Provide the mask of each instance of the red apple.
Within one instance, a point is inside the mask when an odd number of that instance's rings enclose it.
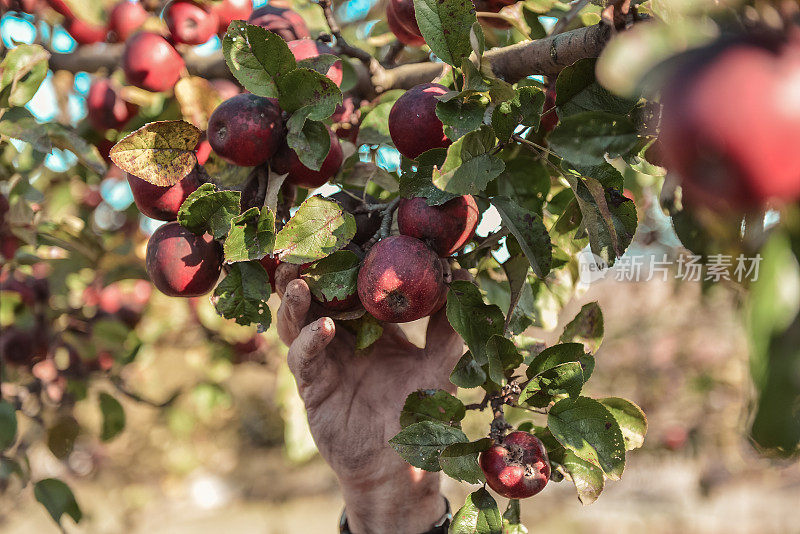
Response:
[[[225,0],[211,5],[211,11],[217,16],[218,24],[217,32],[220,36],[226,33],[229,25],[233,20],[247,20],[251,13],[253,8],[252,4],[252,0]]]
[[[429,245],[438,255],[444,257],[449,256],[460,250],[474,235],[480,216],[477,204],[471,195],[464,195],[437,206],[429,206],[424,198],[417,197],[409,199],[401,199],[398,208],[397,218],[399,230],[401,234],[417,238]]]
[[[502,496],[511,499],[521,499],[533,496],[541,491],[546,485],[550,477],[551,469],[547,452],[541,440],[530,433],[518,431],[507,435],[500,444],[496,444],[480,454],[479,462],[488,484],[493,490]]]
[[[271,160],[271,167],[277,174],[288,174],[286,179],[288,183],[308,188],[316,188],[324,184],[338,172],[343,162],[343,152],[338,138],[328,129],[331,144],[330,149],[319,170],[313,170],[302,164],[295,151],[284,142]]]
[[[449,89],[439,84],[427,83],[418,85],[404,93],[394,104],[390,112],[388,122],[389,131],[396,148],[401,154],[410,159],[415,159],[424,152],[436,148],[445,148],[452,143],[445,135],[442,122],[436,115],[437,96],[447,93]]]
[[[127,41],[122,60],[122,66],[129,83],[145,90],[156,92],[171,90],[180,77],[181,73],[185,66],[183,59],[169,42],[160,35],[150,32],[141,32],[136,34]]]
[[[280,110],[276,99],[260,97],[249,93],[244,93],[229,99],[219,105],[214,111],[209,119],[207,134],[208,140],[215,153],[230,163],[241,166],[251,166],[260,165],[274,155],[286,138]]]
[[[114,6],[109,15],[109,19],[108,23],[109,29],[115,33],[118,41],[124,42],[138,30],[150,16],[139,1],[134,2],[126,0],[122,0]]]
[[[174,41],[180,43],[191,45],[198,45],[206,42],[218,32],[218,18],[215,12],[205,5],[189,0],[176,0],[169,3],[164,11],[164,18]]]
[[[268,4],[253,11],[247,22],[252,25],[256,25],[278,34],[281,38],[287,42],[300,39],[310,39],[311,35],[305,22],[301,16],[293,10],[270,4]]]
[[[84,45],[102,42],[106,39],[108,29],[104,26],[93,25],[78,18],[72,17],[65,20],[64,28],[79,45]]]
[[[200,185],[198,178],[197,166],[188,175],[172,186],[160,186],[152,184],[131,174],[126,174],[136,205],[143,214],[153,219],[167,221],[173,221],[177,219],[177,215],[181,205],[191,193],[195,191]]]
[[[90,123],[93,127],[101,131],[111,129],[120,130],[138,111],[138,106],[122,99],[108,78],[100,78],[93,82],[87,96],[87,116]]]
[[[421,34],[408,29],[408,25],[402,23],[399,18],[395,10],[394,2],[390,2],[386,8],[386,19],[390,30],[400,42],[406,45],[418,47],[424,45],[425,41]],[[414,24],[417,24],[415,19]],[[418,26],[416,28],[418,32]]]

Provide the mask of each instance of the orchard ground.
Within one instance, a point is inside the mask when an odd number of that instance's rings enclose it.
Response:
[[[788,534],[800,532],[796,521],[800,490],[800,465],[762,459],[744,439],[749,380],[745,337],[733,306],[734,294],[719,284],[703,297],[699,284],[678,281],[620,282],[608,279],[592,285],[588,292],[566,306],[553,333],[538,333],[550,344],[583,303],[598,300],[604,311],[606,332],[590,394],[601,396],[611,393],[638,399],[649,417],[649,437],[641,453],[631,456],[623,481],[608,483],[602,499],[587,507],[580,505],[570,484],[550,484],[523,512],[523,520],[538,532],[601,534],[663,533]],[[299,462],[288,459],[282,448],[283,438],[298,455],[309,447],[304,414],[285,366],[285,348],[272,336],[256,361],[233,365],[213,359],[196,324],[191,321],[185,301],[153,294],[152,310],[140,327],[143,336],[157,337],[163,329],[172,329],[134,365],[128,382],[142,395],[158,401],[184,384],[195,384],[198,376],[222,383],[231,396],[211,386],[197,389],[159,416],[158,410],[121,398],[129,418],[127,429],[116,441],[96,450],[78,446],[69,464],[87,476],[68,475],[42,444],[30,454],[35,473],[63,476],[73,488],[86,515],[82,526],[66,525],[67,533],[198,534],[225,532],[281,533],[301,531],[311,534],[331,532],[343,505],[333,474],[318,456]],[[5,534],[58,533],[45,510],[25,493],[8,492],[0,505],[0,530]],[[446,479],[442,490],[454,503],[461,502],[472,488]],[[425,319],[409,325],[412,340],[420,344]],[[479,432],[481,415],[471,412],[464,430]],[[199,315],[206,321],[217,320],[209,304],[202,302]],[[94,413],[78,413],[83,422],[99,424]]]

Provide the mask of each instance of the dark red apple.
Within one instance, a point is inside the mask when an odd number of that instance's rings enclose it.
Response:
[[[299,14],[290,9],[268,4],[253,11],[247,22],[250,24],[259,26],[277,34],[287,42],[300,39],[309,39],[311,35],[305,22]]]
[[[229,99],[219,105],[214,111],[209,119],[207,134],[208,140],[215,153],[230,163],[241,166],[254,166],[263,163],[274,155],[286,138],[280,110],[276,99],[260,97],[249,93],[244,93]]]
[[[396,22],[408,33],[414,36],[422,37],[416,17],[413,0],[390,0],[391,10]],[[387,5],[387,18],[389,9]]]
[[[118,41],[124,42],[138,30],[150,16],[139,1],[133,2],[126,0],[122,0],[114,6],[109,15],[108,25],[110,30],[115,33]]]
[[[131,174],[126,174],[137,208],[146,216],[156,220],[175,221],[180,207],[187,197],[199,187],[197,167],[174,185],[165,187],[152,184]]]
[[[343,152],[338,137],[334,135],[332,131],[328,129],[331,145],[328,153],[319,170],[312,170],[301,163],[295,151],[288,146],[285,142],[278,150],[271,161],[271,169],[278,174],[288,174],[286,181],[292,184],[308,188],[316,188],[324,184],[338,172],[343,162]]]
[[[793,45],[749,38],[715,45],[696,52],[678,68],[664,90],[660,142],[665,168],[681,179],[685,200],[690,204],[706,206],[718,211],[758,209],[770,201],[791,202],[800,199],[800,153],[797,149],[797,141],[800,137],[800,108],[798,96],[798,81],[800,77],[800,55]]]
[[[400,235],[387,237],[374,245],[366,255],[358,277],[358,294],[365,309],[377,319],[392,323],[400,323],[412,321],[429,315],[440,300],[444,284],[442,265],[437,255],[421,241],[411,237]]]
[[[169,42],[160,35],[150,32],[140,32],[131,37],[127,42],[122,59],[122,67],[129,83],[145,90],[156,92],[171,90],[180,77],[181,73],[185,66],[183,59]]]
[[[197,158],[198,164],[203,165],[207,162],[210,156],[211,152],[211,146],[207,139],[201,139],[196,146],[194,150]]]
[[[357,230],[352,242],[360,246],[362,246],[372,238],[380,228],[381,222],[380,213],[375,211],[363,213],[352,213],[358,208],[364,205],[364,202],[371,204],[379,204],[378,200],[362,191],[352,191],[340,191],[330,196],[330,199],[335,201],[341,205],[344,210],[354,214]]]
[[[390,30],[400,42],[406,45],[418,47],[424,45],[425,41],[420,34],[408,30],[406,25],[402,24],[395,11],[394,2],[390,2],[386,8],[386,19]],[[415,20],[413,24],[417,24]]]
[[[541,440],[530,433],[518,431],[507,435],[500,444],[496,444],[480,454],[479,462],[489,487],[502,496],[511,499],[521,499],[533,496],[541,491],[546,485],[549,480],[551,469],[547,452]]]
[[[213,289],[219,277],[223,260],[222,247],[209,234],[197,235],[191,232],[176,222],[169,222],[158,228],[149,239],[146,252],[146,269],[151,280],[159,291],[169,296],[191,297],[204,295]]]
[[[448,89],[440,84],[428,83],[418,85],[404,93],[394,104],[390,112],[388,122],[389,132],[397,150],[407,158],[415,159],[424,152],[436,148],[445,148],[452,143],[445,135],[442,122],[435,113],[437,101],[436,97],[447,93]]]
[[[164,17],[174,42],[192,45],[198,45],[206,42],[218,32],[218,18],[215,12],[205,5],[189,0],[176,0],[169,3],[164,10]]]
[[[336,55],[334,51],[329,46],[311,39],[300,39],[298,40],[288,41],[287,45],[297,61],[315,57],[324,54]],[[327,71],[326,76],[338,86],[340,86],[343,78],[343,69],[341,60],[337,60],[333,64]]]
[[[438,255],[444,257],[449,256],[460,250],[474,235],[480,216],[479,209],[472,195],[464,195],[452,199],[441,205],[435,206],[429,206],[424,198],[417,197],[409,199],[401,199],[398,208],[397,216],[398,226],[401,234],[417,238],[429,245]]]
[[[93,127],[101,131],[112,129],[120,130],[138,111],[138,106],[122,99],[109,79],[100,77],[93,82],[87,96],[87,116],[90,123]]]

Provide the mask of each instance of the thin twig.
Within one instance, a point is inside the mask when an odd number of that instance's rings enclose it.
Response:
[[[117,391],[129,398],[137,402],[156,408],[164,408],[172,404],[180,396],[181,392],[179,389],[163,402],[156,402],[145,398],[127,389],[127,387],[121,379],[117,377],[111,377],[110,381]]]
[[[380,240],[388,236],[390,230],[394,212],[398,205],[401,197],[397,197],[390,202],[382,212],[382,220],[380,228],[364,246],[365,252],[368,252],[371,247]]]
[[[359,60],[369,71],[373,76],[383,71],[383,67],[378,62],[370,53],[357,47],[348,44],[342,35],[341,30],[337,22],[333,13],[332,4],[332,0],[319,0],[318,3],[322,9],[328,26],[332,34],[336,40],[336,44],[341,53]]]
[[[557,35],[563,32],[572,21],[577,17],[579,13],[589,2],[589,0],[574,0],[571,4],[571,8],[564,16],[560,18],[551,31],[550,35]]]

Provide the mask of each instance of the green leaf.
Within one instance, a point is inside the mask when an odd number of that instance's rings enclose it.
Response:
[[[454,142],[448,147],[446,159],[440,168],[433,168],[432,179],[434,185],[440,189],[457,195],[482,193],[488,184],[503,172],[505,165],[504,161],[491,153],[495,146],[495,137],[491,127],[485,126],[476,131],[470,132]]]
[[[241,192],[224,190],[219,192],[215,185],[207,183],[202,185],[188,196],[181,206],[178,215],[178,222],[186,228],[196,234],[210,233],[217,239],[225,237],[231,229],[232,223],[240,213]]]
[[[80,428],[77,421],[74,417],[67,415],[63,415],[56,420],[47,430],[47,443],[48,447],[55,457],[61,459],[65,459],[72,451],[76,440],[80,432]]]
[[[517,155],[505,163],[505,169],[497,180],[498,195],[513,199],[522,208],[541,215],[543,206],[551,186],[551,178],[542,161],[526,155]]]
[[[267,304],[270,294],[270,287],[268,274],[262,265],[257,261],[233,263],[227,275],[216,287],[213,294],[212,301],[217,312],[226,319],[234,319],[237,324],[244,325],[256,324],[264,330],[268,329],[271,322],[271,313]]]
[[[521,125],[534,127],[539,125],[546,94],[540,89],[533,86],[524,86],[517,89],[513,99],[502,102],[495,107],[492,113],[492,126],[499,140],[506,141],[510,138],[517,126]]]
[[[407,198],[419,197],[426,198],[427,203],[432,206],[440,205],[458,196],[441,190],[432,184],[432,174],[435,167],[441,166],[446,157],[446,149],[438,148],[424,152],[415,162],[404,157],[401,162],[401,172],[399,182],[399,192],[402,197]]]
[[[466,412],[463,403],[458,399],[444,390],[437,390],[430,389],[415,391],[407,397],[400,415],[400,423],[403,428],[422,421],[437,421],[452,426],[458,427]]]
[[[625,464],[625,445],[622,433],[616,420],[606,407],[599,402],[586,397],[562,399],[550,408],[548,415],[548,427],[556,439],[566,448],[572,451],[580,458],[601,468],[608,478],[616,480],[621,477]]]
[[[306,120],[306,115],[311,109],[305,108],[293,114],[287,122],[287,142],[290,148],[294,150],[303,165],[313,170],[319,170],[328,154],[331,146],[331,139],[326,126],[318,121]]]
[[[577,114],[564,118],[549,136],[549,143],[554,152],[571,163],[578,165],[598,165],[606,162],[605,157],[606,153],[612,158],[626,155],[635,148],[639,140],[637,131],[632,121],[626,117],[602,111],[591,111]]]
[[[355,220],[352,214],[343,211],[338,203],[314,195],[303,202],[295,214],[277,235],[275,245],[275,251],[283,262],[297,264],[309,263],[323,258],[344,247],[355,235],[356,227]]]
[[[512,341],[500,335],[495,334],[490,337],[486,344],[486,353],[488,361],[488,377],[496,384],[501,386],[506,384],[505,376],[506,372],[516,369],[522,363],[523,358],[516,348]]]
[[[588,111],[603,111],[620,115],[625,115],[631,112],[636,104],[637,99],[627,99],[616,96],[600,85],[595,78],[595,74],[597,59],[592,58],[580,60],[562,70],[559,74],[556,83],[556,105],[559,111],[559,117],[563,118],[567,116]]]
[[[379,321],[369,314],[365,314],[359,319],[348,321],[356,331],[355,350],[364,350],[380,339],[383,333],[383,327]]]
[[[583,344],[577,343],[562,343],[546,348],[535,356],[529,365],[527,372],[527,376],[531,378],[547,370],[562,364],[572,362],[580,362],[583,368],[585,380],[590,378],[594,369],[594,358],[590,355],[585,353]]]
[[[331,116],[335,110],[337,105],[342,104],[343,96],[336,84],[324,75],[309,69],[298,68],[282,76],[277,80],[280,92],[279,103],[282,110],[288,113],[292,113],[305,108],[309,119],[314,120],[322,120]]]
[[[485,478],[481,469],[478,463],[478,454],[483,451],[489,449],[493,442],[488,438],[483,438],[474,442],[464,443],[457,443],[447,446],[442,452],[439,459],[443,472],[456,480],[473,484],[484,483]]]
[[[10,403],[0,400],[0,451],[7,449],[13,445],[16,441],[17,425],[16,411]]]
[[[448,294],[446,311],[448,319],[455,331],[461,335],[479,365],[488,364],[486,341],[493,335],[503,335],[504,317],[499,307],[485,303],[479,289],[472,282],[457,280],[452,283]]]
[[[566,450],[561,446],[554,448],[548,447],[548,454],[551,462],[557,464],[572,481],[576,489],[579,499],[583,505],[588,505],[596,501],[604,489],[605,479],[602,469],[578,457],[571,451]],[[552,439],[552,434],[547,433]]]
[[[261,97],[278,97],[279,93],[276,78],[283,73],[288,73],[296,68],[295,59],[285,42],[280,36],[257,26],[248,25],[241,21],[232,21],[222,42],[223,54],[230,71],[246,90]]]
[[[522,250],[528,259],[535,274],[540,278],[545,278],[550,271],[552,260],[552,246],[548,232],[540,215],[529,211],[521,207],[512,200],[504,197],[496,196],[491,199],[491,203],[496,207],[502,218],[504,223],[516,238]]]
[[[503,515],[503,523],[504,527],[503,534],[528,534],[528,529],[521,524],[520,513],[520,504],[518,499],[510,499],[506,510]]]
[[[519,334],[532,324],[531,315],[533,311],[532,304],[533,297],[531,288],[527,281],[530,263],[527,257],[523,254],[518,242],[512,234],[505,240],[510,257],[501,265],[508,281],[510,291],[508,309],[506,314],[508,326],[507,330],[512,334]]]
[[[461,97],[446,101],[439,101],[436,106],[436,114],[445,126],[445,135],[450,139],[454,141],[468,133],[478,129],[483,123],[484,114],[486,109],[486,105],[476,101],[470,100],[464,101]]]
[[[50,478],[41,480],[35,483],[34,488],[34,495],[37,501],[41,503],[46,509],[55,522],[60,524],[62,515],[68,515],[77,523],[81,522],[82,512],[70,488],[63,482],[56,479]]]
[[[24,106],[35,94],[47,75],[50,53],[38,44],[30,44],[19,43],[16,47],[6,51],[5,57],[0,64],[0,108]]]
[[[604,334],[604,326],[602,312],[597,302],[593,302],[584,305],[572,321],[566,325],[559,341],[563,343],[575,342],[582,343],[587,350],[591,353],[596,353],[602,342]]]
[[[320,54],[320,55],[297,61],[297,67],[314,71],[324,76],[328,71],[337,61],[342,61],[338,57],[332,54]]]
[[[472,26],[477,20],[474,7],[470,0],[414,0],[414,6],[416,17],[422,36],[434,54],[443,61],[454,67],[460,67],[464,58],[468,58],[472,51],[469,37]]]
[[[229,232],[224,244],[225,261],[231,263],[260,259],[272,252],[275,240],[275,214],[265,206],[262,211],[255,207],[249,209],[240,215],[232,218]]]
[[[450,376],[450,381],[455,385],[462,388],[474,388],[480,386],[486,382],[488,376],[481,366],[476,362],[471,352],[468,351],[460,358]]]
[[[149,123],[123,138],[111,149],[109,155],[113,162],[123,170],[153,184],[160,186],[172,186],[191,172],[198,163],[194,149],[200,139],[201,133],[193,124],[180,120],[175,121],[161,121]]]
[[[503,523],[497,503],[485,488],[480,488],[468,496],[463,507],[456,512],[450,527],[449,534],[503,534]]]
[[[615,418],[621,430],[625,443],[626,450],[633,450],[639,448],[643,445],[648,426],[648,424],[646,416],[639,406],[626,399],[615,397],[610,397],[599,400]]]
[[[435,472],[440,471],[439,456],[448,445],[467,441],[466,435],[458,428],[431,421],[422,421],[406,427],[389,440],[390,444],[406,462],[414,466],[427,471]]]
[[[547,405],[554,398],[566,395],[573,397],[579,395],[585,380],[580,362],[568,362],[548,369],[534,376],[520,393],[519,402],[541,407]]]
[[[99,394],[99,403],[103,419],[101,438],[102,441],[109,441],[115,437],[125,428],[126,422],[126,418],[124,410],[120,403],[112,396],[104,392]]]
[[[357,282],[361,261],[358,255],[348,250],[339,250],[308,267],[302,274],[302,278],[307,282],[311,294],[322,302],[329,302],[335,299],[344,300],[357,293]]]

